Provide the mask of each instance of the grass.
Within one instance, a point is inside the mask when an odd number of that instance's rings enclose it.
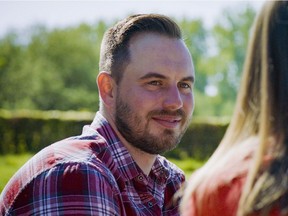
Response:
[[[0,156],[0,171],[1,175],[0,180],[0,192],[1,192],[8,181],[17,170],[30,158],[31,158],[32,154],[25,153],[27,154],[15,155],[10,155]]]
[[[180,159],[182,160],[172,159],[170,158],[169,160],[175,164],[184,171],[186,178],[188,179],[192,173],[192,172],[201,167],[204,163],[203,161],[199,161],[192,158]]]
[[[0,156],[0,171],[1,175],[0,180],[0,192],[1,192],[8,181],[12,176],[28,159],[32,157],[32,154],[25,153],[27,154],[15,155],[10,155]],[[191,158],[188,158],[183,160],[170,159],[168,159],[174,163],[184,171],[187,178],[189,177],[194,170],[200,167],[203,163],[203,162],[198,161]]]

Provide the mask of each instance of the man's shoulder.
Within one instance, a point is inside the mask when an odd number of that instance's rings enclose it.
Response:
[[[72,161],[56,164],[52,167],[42,171],[26,182],[21,182],[21,178],[25,176],[21,176],[13,180],[3,195],[0,207],[2,213],[5,212],[10,215],[9,211],[17,214],[19,213],[38,212],[40,214],[44,213],[42,207],[45,208],[48,202],[51,209],[58,207],[52,205],[57,201],[59,208],[67,208],[64,206],[74,206],[75,202],[80,205],[88,207],[99,203],[113,199],[120,194],[116,181],[112,174],[104,164],[96,159],[92,162],[94,163],[81,161]],[[93,204],[89,204],[93,200]]]
[[[89,170],[94,169],[97,171],[105,173],[109,171],[106,167],[101,158],[97,156],[106,150],[108,145],[106,141],[100,136],[96,136],[92,138],[81,137],[81,139],[77,138],[69,138],[59,141],[48,146],[39,152],[28,161],[19,171],[27,172],[35,176],[30,176],[30,178],[34,178],[40,173],[46,172],[48,170],[52,170],[58,167],[62,167],[63,172],[68,169],[67,167],[73,166],[75,172],[77,169],[81,170],[85,169]],[[79,167],[76,169],[74,168]]]
[[[98,156],[101,151],[105,151],[106,143],[102,138],[94,137],[94,139],[79,139],[75,138],[62,140],[46,147],[35,155],[17,171],[15,175],[10,180],[2,192],[0,199],[1,203],[6,207],[1,206],[1,212],[3,209],[8,209],[14,202],[15,198],[19,196],[24,190],[34,186],[42,184],[47,186],[51,182],[50,186],[63,185],[60,187],[69,186],[69,182],[74,184],[82,184],[82,186],[74,187],[86,191],[84,188],[87,182],[93,182],[94,185],[101,181],[102,183],[106,182],[107,186],[112,188],[115,182],[112,174],[108,168]],[[57,189],[55,188],[55,194]]]

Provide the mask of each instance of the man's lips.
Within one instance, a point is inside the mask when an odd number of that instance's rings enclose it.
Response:
[[[180,123],[182,119],[181,117],[177,116],[164,116],[160,115],[162,116],[153,116],[152,119],[162,126],[168,128],[172,129],[177,127]]]

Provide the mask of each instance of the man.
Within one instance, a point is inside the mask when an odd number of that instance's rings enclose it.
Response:
[[[194,105],[193,91],[194,71],[190,54],[182,39],[179,27],[170,19],[161,15],[149,14],[131,16],[118,23],[106,32],[103,39],[100,56],[100,72],[97,78],[97,82],[100,96],[100,109],[91,125],[84,127],[82,135],[63,140],[44,149],[23,166],[10,181],[2,193],[0,200],[2,214],[11,215],[67,215],[71,214],[80,215],[178,215],[178,203],[173,202],[173,196],[184,181],[184,175],[182,171],[159,154],[172,149],[178,144],[188,125],[192,116]]]

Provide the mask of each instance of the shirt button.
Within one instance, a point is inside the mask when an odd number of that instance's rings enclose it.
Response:
[[[151,207],[153,206],[153,203],[152,202],[148,202],[148,206]]]
[[[141,175],[139,175],[138,178],[139,181],[143,181],[143,176]]]

